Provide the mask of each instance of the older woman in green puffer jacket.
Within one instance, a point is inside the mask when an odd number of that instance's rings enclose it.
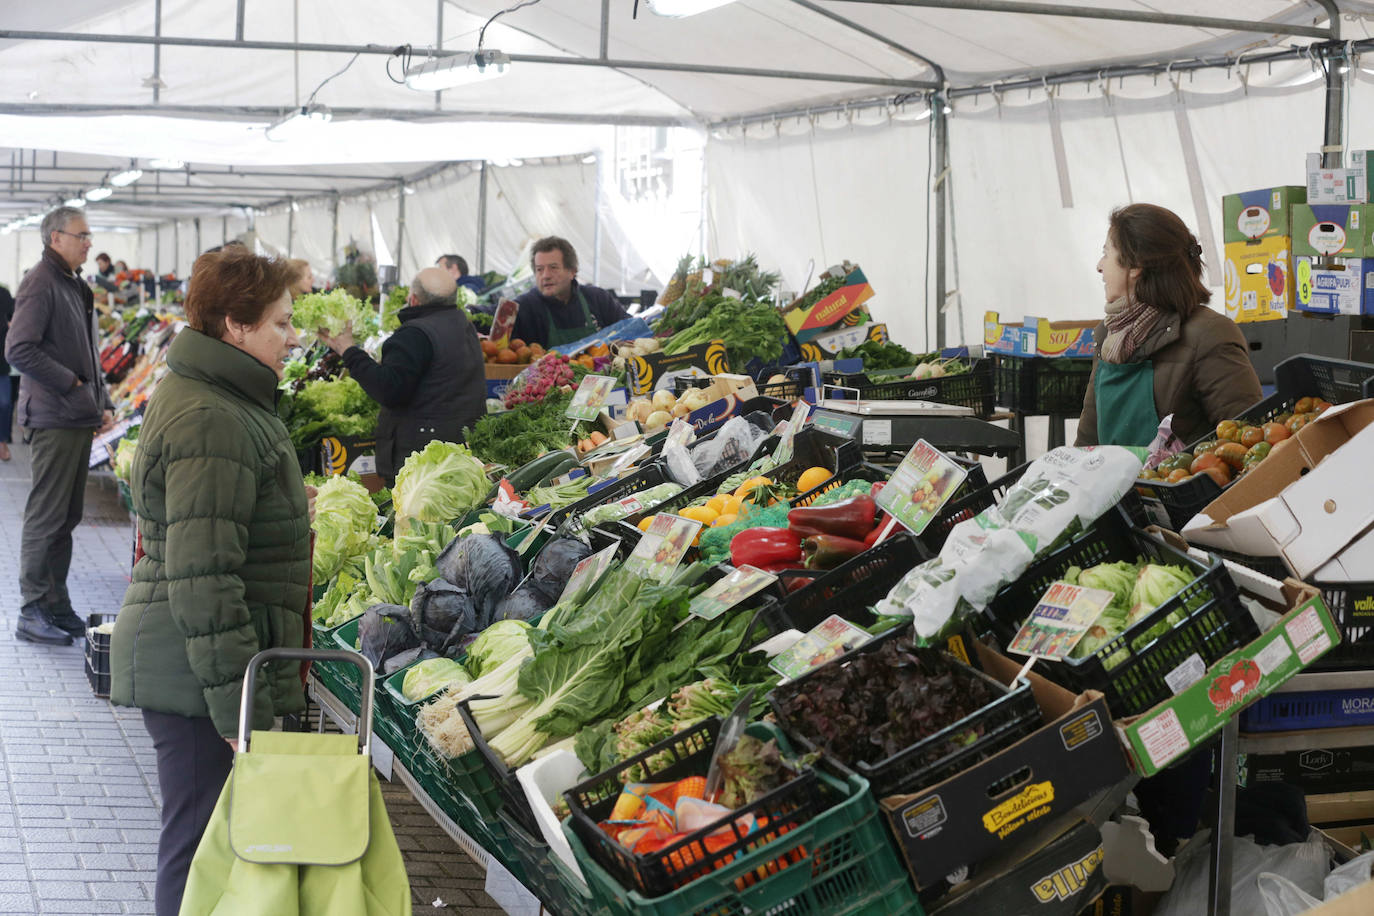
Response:
[[[303,646],[310,575],[310,498],[286,430],[275,411],[277,387],[287,354],[299,343],[291,324],[290,265],[257,256],[241,245],[203,254],[195,263],[185,307],[189,326],[176,337],[166,355],[170,372],[157,386],[145,414],[130,484],[145,556],[137,561],[111,641],[113,703],[140,708],[157,753],[163,808],[156,891],[157,914],[177,913],[189,865],[232,763],[244,672],[250,659],[263,648]],[[253,728],[271,729],[273,717],[303,710],[304,698],[298,663],[267,665],[257,681],[252,714]]]

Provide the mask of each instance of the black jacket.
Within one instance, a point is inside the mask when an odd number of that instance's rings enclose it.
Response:
[[[14,310],[14,299],[7,287],[0,285],[0,378],[7,376],[9,372],[9,366],[4,357],[4,348],[9,325],[12,319]]]
[[[548,347],[551,325],[560,328],[575,328],[585,323],[576,293],[580,290],[598,327],[602,328],[630,317],[611,292],[589,285],[581,285],[573,281],[573,294],[567,304],[544,295],[535,287],[515,299],[520,307],[512,335],[528,344],[536,343]]]

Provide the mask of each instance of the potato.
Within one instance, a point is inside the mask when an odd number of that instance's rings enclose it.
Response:
[[[671,411],[676,404],[677,400],[672,392],[665,389],[654,392],[652,400],[652,405],[655,411]]]
[[[684,418],[690,414],[692,409],[686,402],[686,398],[680,401],[672,408],[671,413],[672,417],[677,418]]]
[[[646,429],[655,430],[660,429],[667,425],[672,419],[671,414],[664,410],[656,410],[648,416],[645,422]]]

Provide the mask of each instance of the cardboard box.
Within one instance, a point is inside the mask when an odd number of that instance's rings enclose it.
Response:
[[[1346,203],[1374,201],[1374,175],[1371,171],[1370,150],[1353,150],[1348,153],[1348,163],[1347,167],[1323,168],[1321,153],[1308,153],[1307,158],[1307,180],[1306,195],[1308,203]]]
[[[873,296],[874,292],[862,270],[856,267],[845,278],[841,287],[807,308],[793,307],[782,314],[787,325],[800,344],[811,341],[842,322],[851,313]],[[838,269],[833,267],[828,273]]]
[[[695,369],[704,375],[717,375],[729,373],[729,368],[724,341],[714,340],[707,343],[698,345],[676,354],[668,355],[661,352],[630,358],[628,364],[629,391],[632,397],[652,393],[657,381],[672,373]]]
[[[1183,526],[1182,534],[1190,543],[1213,546],[1249,556],[1281,556],[1297,577],[1307,579],[1374,526],[1374,489],[1350,485],[1368,475],[1369,456],[1374,448],[1374,399],[1335,406],[1300,430],[1293,438],[1221,493],[1219,497]]]
[[[917,793],[879,800],[918,887],[930,887],[963,866],[974,864],[1017,847],[1042,819],[1048,824],[1129,775],[1127,763],[1112,731],[1110,714],[1103,696],[1092,692],[1077,696],[1032,672],[1028,677],[1047,724],[1017,743],[941,783]],[[977,648],[983,671],[1010,685],[1022,666],[980,644]]]
[[[742,408],[744,404],[758,397],[756,389],[750,385],[713,402],[687,415],[686,421],[692,425],[695,431],[699,435],[714,428],[726,419],[743,413]]]
[[[1369,881],[1347,892],[1330,901],[1306,911],[1305,916],[1366,916],[1374,911],[1374,881]]]
[[[521,371],[529,368],[529,364],[517,364],[485,363],[485,375],[488,380],[496,380],[509,381],[519,375]]]
[[[816,362],[835,358],[843,350],[857,346],[868,341],[886,343],[890,339],[887,324],[879,322],[873,322],[859,326],[823,334],[801,345],[801,356],[803,361]]]
[[[954,895],[931,911],[931,916],[981,916],[1034,913],[1038,916],[1077,916],[1104,892],[1107,884],[1102,867],[1104,853],[1101,834],[1092,823],[1079,821],[1070,829],[985,880],[980,873],[977,884]]]
[[[1345,822],[1360,822],[1374,820],[1374,791],[1351,792],[1308,795],[1307,804],[1309,821],[1314,824],[1327,825]]]
[[[1234,322],[1245,322],[1283,319],[1295,300],[1295,287],[1292,266],[1290,239],[1284,235],[1248,242],[1233,242],[1225,244],[1224,291],[1225,312]]]
[[[1294,207],[1292,240],[1294,256],[1324,256],[1348,258],[1361,258],[1374,257],[1374,243],[1371,239],[1371,233],[1374,229],[1374,204],[1305,204]]]
[[[1186,687],[1144,714],[1118,721],[1117,730],[1135,769],[1148,778],[1182,757],[1214,735],[1247,704],[1271,692],[1341,641],[1339,631],[1318,590],[1294,580],[1280,582],[1231,566],[1231,573],[1244,590],[1265,602],[1290,608],[1272,628],[1244,647],[1227,654]],[[1186,671],[1190,664],[1202,667],[1196,656],[1182,662],[1177,671]]]
[[[1374,317],[1359,315],[1336,315],[1299,311],[1290,314],[1288,321],[1284,323],[1287,339],[1285,345],[1287,353],[1298,354],[1306,353],[1361,362],[1374,362],[1374,344],[1361,352],[1360,342],[1374,343]]]
[[[1273,385],[1275,381],[1275,366],[1293,353],[1316,352],[1302,349],[1287,350],[1289,327],[1296,322],[1291,320],[1282,321],[1248,322],[1240,325],[1240,329],[1246,340],[1251,364],[1255,369],[1261,385]]]
[[[1374,314],[1374,259],[1319,258],[1299,255],[1296,267],[1296,308],[1301,311],[1337,315],[1354,316]]]
[[[329,476],[344,475],[350,472],[356,472],[361,475],[376,475],[375,444],[375,437],[351,437],[329,436],[322,439],[320,444],[323,473]]]
[[[1226,195],[1222,199],[1224,243],[1239,242],[1263,238],[1289,235],[1291,207],[1307,201],[1306,186],[1281,186]]]
[[[1245,781],[1247,785],[1281,782],[1299,786],[1312,793],[1374,790],[1374,747],[1339,748],[1327,749],[1318,747],[1307,750],[1271,755],[1250,754],[1245,756],[1244,767]],[[1322,735],[1313,735],[1313,743],[1321,743]]]
[[[984,351],[1020,356],[1071,357],[1092,357],[1095,351],[1095,330],[1101,319],[1053,321],[1027,315],[1021,323],[1004,323],[997,312],[988,310],[985,314]]]

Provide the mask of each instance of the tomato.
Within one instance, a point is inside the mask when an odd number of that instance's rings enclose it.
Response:
[[[1229,442],[1217,448],[1215,454],[1234,470],[1240,470],[1243,464],[1248,451],[1244,446],[1238,443]]]
[[[1290,430],[1280,422],[1270,422],[1263,425],[1264,441],[1268,442],[1271,446],[1279,442],[1287,439],[1292,435],[1292,431]]]
[[[1293,412],[1290,411],[1281,413],[1275,418],[1274,422],[1284,426],[1293,415]]]
[[[1188,470],[1183,468],[1177,468],[1170,472],[1165,481],[1172,483],[1176,483],[1186,479],[1191,476]]]
[[[1143,480],[1157,480],[1161,479],[1159,471],[1155,469],[1145,469],[1138,475],[1138,479]]]
[[[1196,457],[1190,467],[1191,473],[1195,474],[1200,473],[1211,467],[1224,466],[1223,460],[1217,454],[1203,454]]]
[[[1246,461],[1252,461],[1257,462],[1262,460],[1271,453],[1272,445],[1266,441],[1261,441],[1250,448],[1246,457]]]
[[[1242,429],[1239,440],[1240,444],[1248,449],[1260,442],[1264,440],[1264,433],[1262,427],[1252,426],[1247,426]]]
[[[1309,397],[1303,397],[1298,400],[1294,408],[1294,413],[1303,414],[1311,412],[1314,408],[1316,399]]]
[[[1308,422],[1306,415],[1295,415],[1289,419],[1285,425],[1291,432],[1295,433],[1302,429]]]
[[[1205,474],[1211,477],[1219,487],[1224,489],[1231,481],[1232,475],[1229,466],[1223,463],[1205,468],[1201,473]]]
[[[1323,400],[1317,400],[1314,404],[1311,412],[1314,418],[1333,406],[1328,402]]]
[[[1225,441],[1237,441],[1240,433],[1238,423],[1234,420],[1223,420],[1217,426],[1216,431],[1217,439]]]

